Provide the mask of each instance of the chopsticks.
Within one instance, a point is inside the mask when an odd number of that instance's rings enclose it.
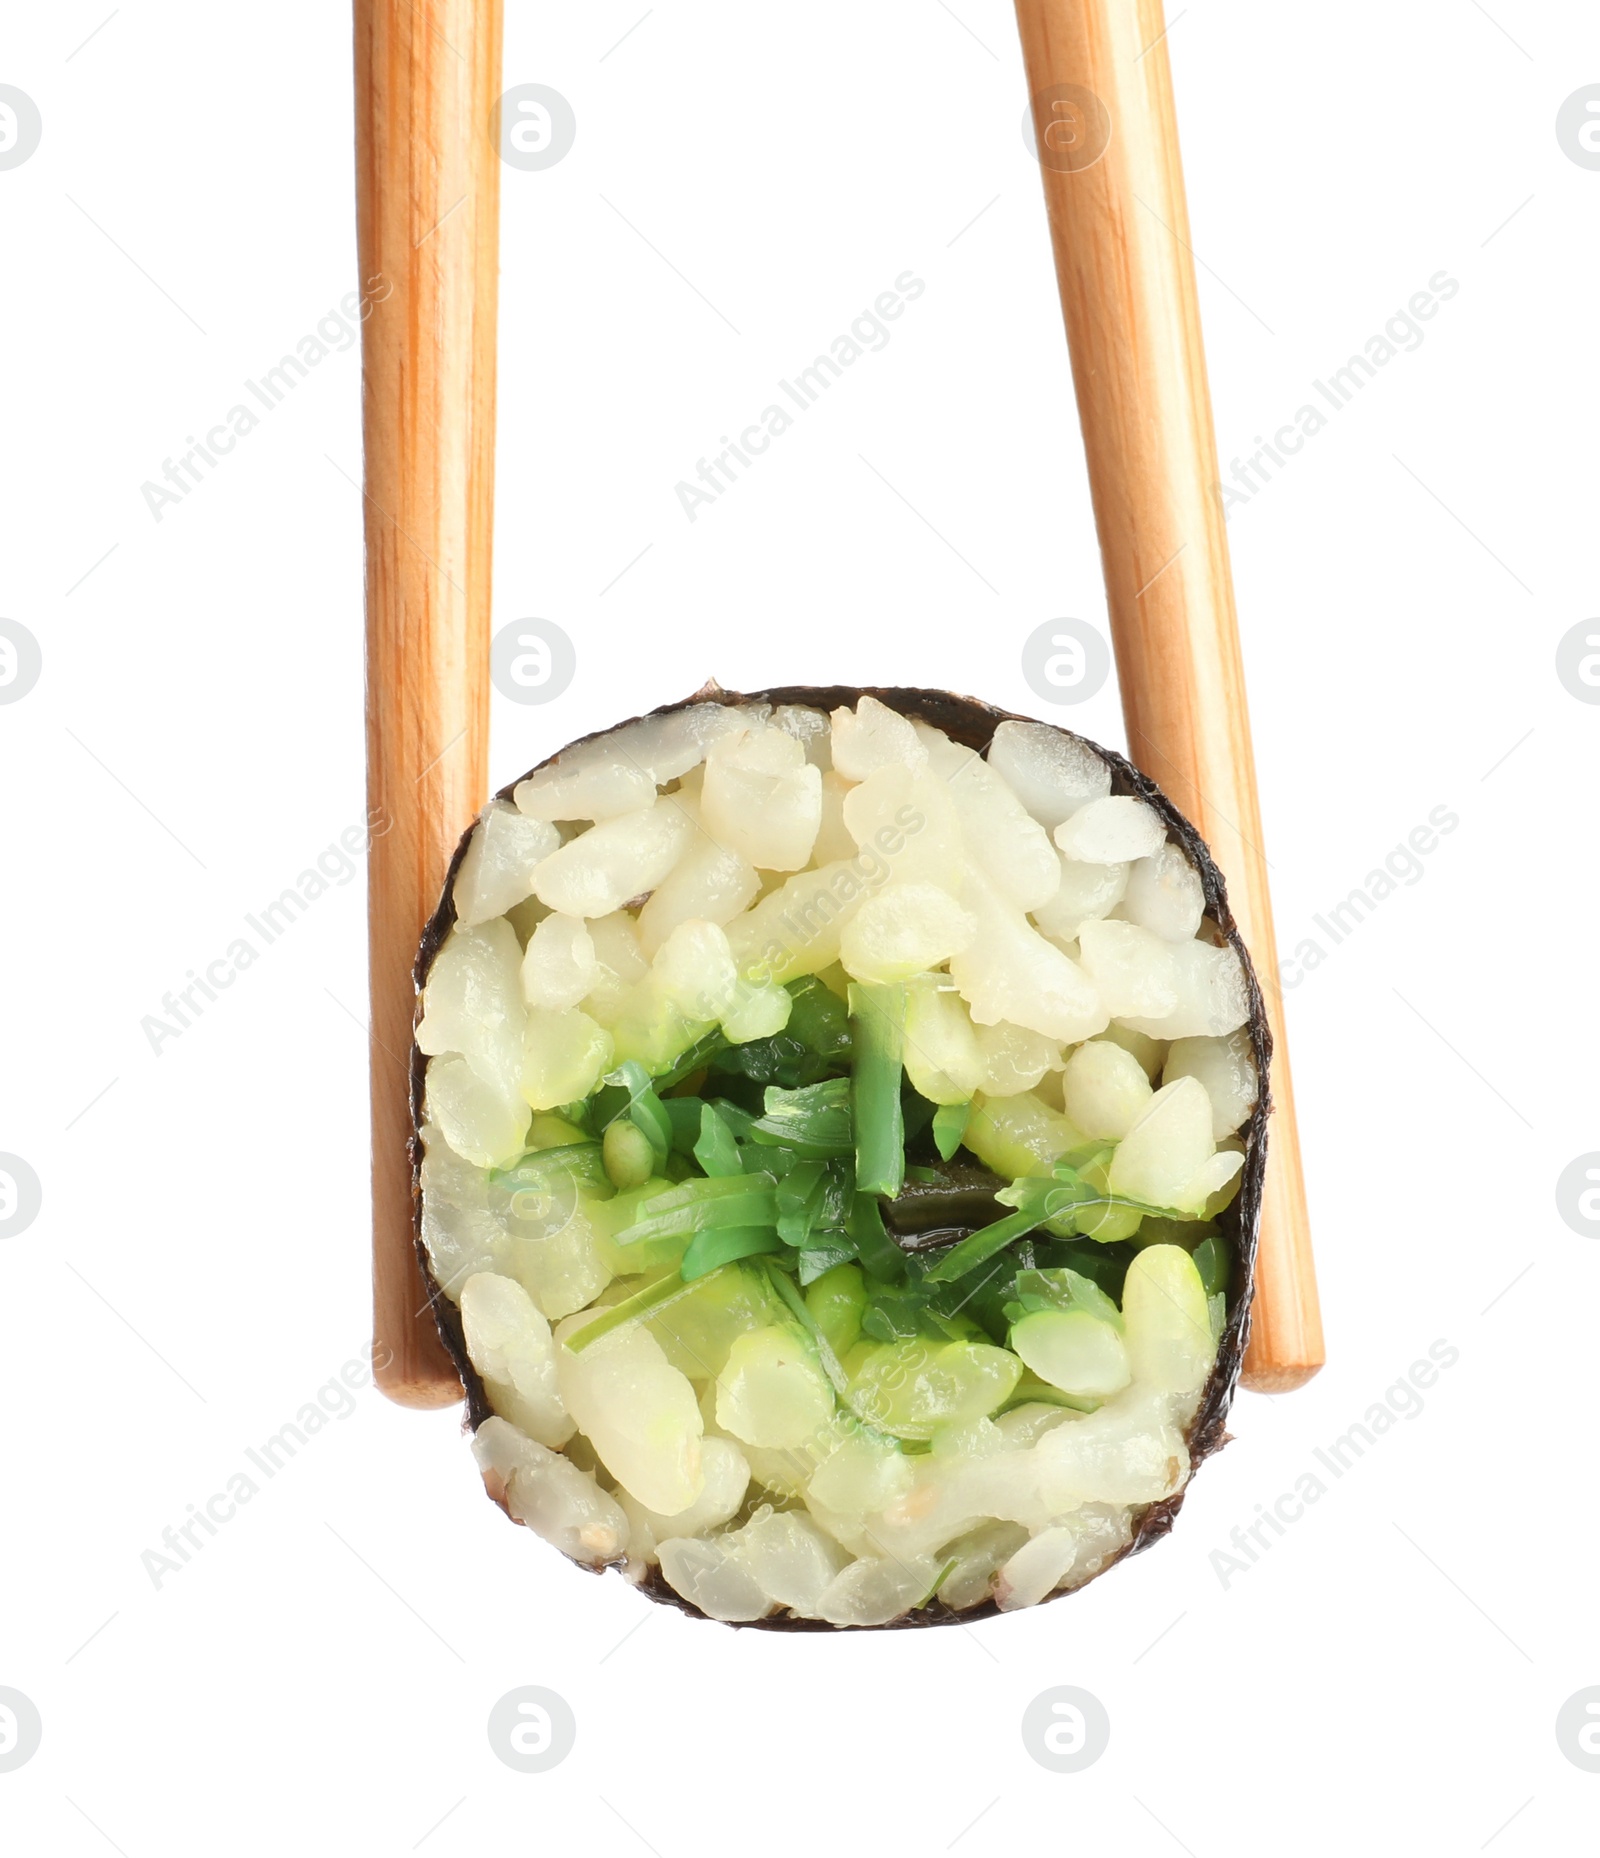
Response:
[[[356,0],[358,238],[363,284],[372,306],[363,330],[367,624],[368,797],[376,819],[369,857],[369,924],[375,1378],[399,1403],[430,1408],[460,1399],[462,1385],[437,1336],[414,1244],[409,1095],[414,993],[411,967],[459,835],[486,801],[500,163],[494,142],[494,108],[500,92],[500,0]]]
[[[363,329],[369,806],[377,810],[369,864],[374,1320],[377,1383],[399,1403],[435,1407],[460,1398],[460,1383],[436,1335],[414,1243],[410,1095],[414,955],[459,834],[486,800],[499,168],[493,118],[500,87],[501,0],[355,0],[359,249],[370,313]],[[1160,0],[1016,0],[1099,533],[1131,755],[1196,823],[1230,881],[1230,902],[1261,973],[1275,1047],[1271,1140],[1246,1385],[1276,1391],[1300,1385],[1322,1365],[1323,1345],[1273,941],[1271,911],[1203,354]]]
[[[1271,1121],[1251,1336],[1243,1384],[1267,1392],[1303,1385],[1324,1362],[1324,1347],[1280,993],[1260,812],[1223,514],[1161,0],[1015,0],[1100,543],[1130,756],[1198,827],[1229,881],[1229,902],[1258,969],[1274,1044]]]

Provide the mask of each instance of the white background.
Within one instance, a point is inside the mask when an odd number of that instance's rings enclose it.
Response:
[[[1557,146],[1555,111],[1600,65],[1583,7],[1451,0],[1316,9],[1193,0],[1170,34],[1222,460],[1250,451],[1441,269],[1460,293],[1230,526],[1281,939],[1288,949],[1440,804],[1461,825],[1288,999],[1331,1361],[1307,1391],[1235,1406],[1235,1443],[1199,1477],[1174,1537],[1073,1600],[969,1630],[801,1637],[710,1628],[573,1569],[486,1503],[455,1413],[404,1413],[369,1390],[158,1589],[140,1559],[367,1344],[363,879],[333,889],[197,1024],[153,1055],[139,1022],[363,813],[358,355],[333,354],[185,501],[154,520],[139,489],[354,287],[349,29],[337,4],[143,6],[17,8],[0,69],[43,113],[39,152],[0,178],[7,389],[0,608],[42,642],[39,687],[0,716],[7,871],[0,1144],[38,1169],[45,1211],[0,1249],[5,1301],[1,1680],[38,1704],[43,1748],[0,1783],[6,1849],[55,1854],[530,1849],[679,1855],[724,1846],[978,1853],[1079,1846],[1207,1858],[1234,1846],[1522,1853],[1587,1850],[1600,1783],[1557,1749],[1556,1710],[1600,1674],[1592,1598],[1594,1246],[1557,1217],[1555,1177],[1596,1135],[1591,777],[1600,715],[1560,686],[1554,648],[1593,609],[1596,227],[1600,180]],[[533,8],[511,2],[504,81],[548,83],[573,102],[578,142],[558,168],[505,174],[496,618],[552,617],[577,641],[577,680],[554,704],[494,709],[496,784],[578,734],[719,679],[926,682],[1040,712],[1018,669],[1021,640],[1049,617],[1105,613],[1013,20],[1002,0],[816,0],[801,12],[713,3]],[[748,478],[690,525],[672,487],[909,267],[927,292]],[[1426,1401],[1226,1586],[1212,1558],[1441,1337],[1460,1352]],[[1090,1688],[1111,1713],[1110,1752],[1082,1775],[1045,1772],[1018,1736],[1026,1703],[1062,1682]],[[547,1775],[512,1773],[485,1739],[491,1704],[530,1682],[557,1689],[577,1712],[577,1750]],[[1060,718],[1120,746],[1115,687]]]

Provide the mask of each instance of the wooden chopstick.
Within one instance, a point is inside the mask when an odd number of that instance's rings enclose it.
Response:
[[[371,307],[363,331],[367,620],[368,793],[375,825],[369,858],[369,917],[375,1376],[380,1387],[399,1403],[429,1408],[462,1398],[460,1381],[437,1336],[414,1245],[409,1078],[414,996],[412,966],[458,836],[486,801],[499,183],[493,116],[500,88],[501,0],[355,0],[358,232],[363,288]]]
[[[1130,754],[1200,829],[1228,880],[1231,905],[1260,977],[1275,1048],[1269,1146],[1251,1337],[1243,1383],[1264,1392],[1297,1388],[1323,1365],[1324,1348],[1280,991],[1256,782],[1175,120],[1161,0],[1015,0],[1101,548]]]

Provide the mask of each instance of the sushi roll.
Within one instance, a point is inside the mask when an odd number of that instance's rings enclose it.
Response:
[[[1075,1590],[1169,1530],[1195,1467],[1220,1444],[1246,1341],[1265,1146],[1269,1044],[1257,983],[1206,846],[1155,785],[1120,757],[1064,730],[936,690],[802,687],[738,696],[710,685],[690,699],[571,745],[496,796],[461,842],[420,951],[412,1087],[417,1238],[437,1322],[466,1388],[472,1445],[488,1491],[513,1518],[587,1568],[614,1568],[652,1598],[721,1622],[804,1629],[931,1625],[1017,1610]]]

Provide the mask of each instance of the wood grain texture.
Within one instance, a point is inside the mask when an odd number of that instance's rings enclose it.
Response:
[[[367,625],[366,716],[369,806],[376,825],[369,858],[369,921],[375,1373],[380,1388],[401,1404],[438,1407],[462,1398],[460,1379],[438,1339],[414,1245],[408,1071],[415,1001],[413,960],[460,832],[486,801],[499,180],[493,116],[500,89],[500,0],[355,0],[359,252],[363,286],[372,306],[363,331]]]
[[[1104,567],[1130,754],[1200,829],[1228,880],[1230,901],[1261,976],[1274,1043],[1271,1129],[1251,1341],[1244,1365],[1244,1385],[1269,1392],[1301,1386],[1324,1363],[1324,1349],[1297,1132],[1252,749],[1160,0],[1017,0],[1017,13]]]

